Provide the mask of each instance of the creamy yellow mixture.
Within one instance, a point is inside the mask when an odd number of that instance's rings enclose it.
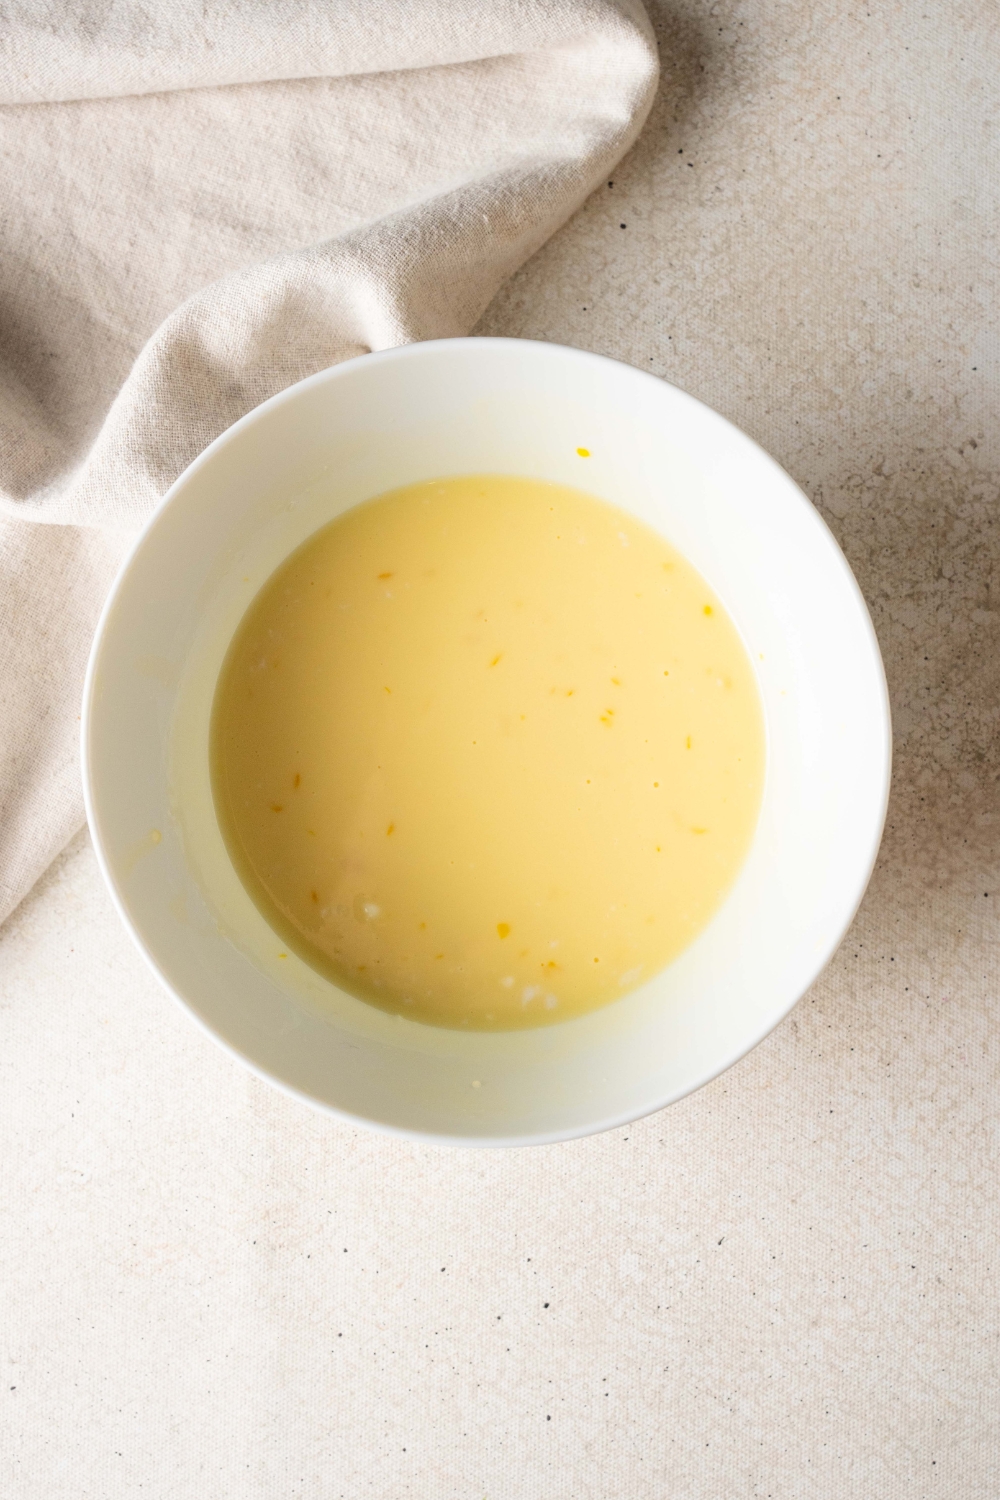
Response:
[[[668,964],[708,921],[733,881],[749,846],[761,799],[765,757],[761,710],[752,668],[734,626],[701,576],[660,536],[619,510],[572,488],[488,474],[417,484],[357,506],[312,536],[265,584],[243,618],[220,675],[213,712],[212,755],[216,806],[231,855],[253,899],[284,943],[341,987],[387,1010],[444,1026],[501,1029],[557,1022],[615,1000]]]

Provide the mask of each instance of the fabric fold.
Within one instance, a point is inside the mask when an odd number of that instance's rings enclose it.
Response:
[[[437,1],[281,0],[264,8],[171,0],[152,14],[139,4],[21,2],[13,6],[0,46],[5,106],[0,112],[4,197],[0,323],[0,918],[11,910],[82,821],[76,742],[83,667],[101,602],[131,538],[187,463],[232,422],[287,385],[346,358],[410,341],[467,334],[504,280],[567,219],[631,144],[648,112],[658,75],[655,47],[639,0],[503,0],[489,7]]]

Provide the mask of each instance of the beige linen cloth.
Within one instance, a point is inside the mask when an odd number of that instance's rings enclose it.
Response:
[[[7,0],[0,22],[0,920],[12,909],[83,820],[78,768],[79,703],[87,652],[102,600],[130,540],[180,471],[218,434],[253,406],[308,374],[369,350],[468,332],[501,283],[570,216],[634,140],[650,106],[658,72],[653,38],[639,0],[163,0]]]

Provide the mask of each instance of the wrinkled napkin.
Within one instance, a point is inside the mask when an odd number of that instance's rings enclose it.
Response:
[[[639,0],[173,0],[7,0],[0,40],[0,920],[14,907],[84,819],[78,769],[79,703],[87,653],[101,603],[130,540],[186,465],[229,424],[278,390],[339,360],[414,340],[467,334],[502,282],[570,216],[634,140],[650,106],[658,69],[651,31]]]

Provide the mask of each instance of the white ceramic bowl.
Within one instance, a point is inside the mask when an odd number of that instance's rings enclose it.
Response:
[[[314,376],[265,403],[221,436],[176,482],[128,557],[103,612],[89,665],[83,718],[84,780],[89,822],[101,865],[124,921],[163,983],[212,1036],[264,1078],[344,1118],[412,1137],[468,1144],[548,1143],[621,1124],[679,1099],[736,1061],[773,1028],[821,971],[848,927],[868,881],[883,828],[889,776],[890,724],[882,661],[865,605],[842,553],[806,497],[762,450],[718,415],[672,386],[625,365],[569,348],[515,340],[455,339],[371,354]],[[577,485],[633,513],[668,537],[707,578],[736,622],[755,666],[766,717],[768,764],[760,823],[747,861],[727,901],[694,943],[665,971],[623,1000],[583,1018],[518,1033],[469,1033],[431,1027],[387,1014],[343,993],[282,947],[235,875],[216,823],[207,768],[209,712],[218,670],[235,627],[256,591],[289,552],[332,516],[366,498],[415,480],[472,472],[506,472]]]

